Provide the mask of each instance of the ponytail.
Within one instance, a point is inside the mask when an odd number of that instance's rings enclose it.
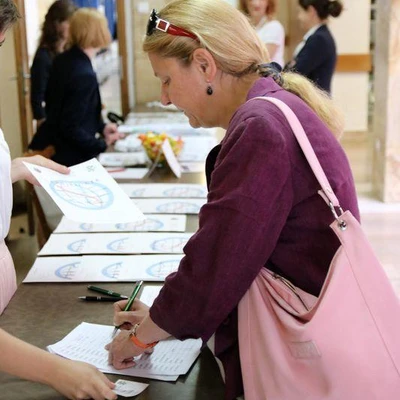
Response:
[[[331,16],[335,18],[339,16],[343,9],[343,3],[339,0],[299,0],[299,5],[306,11],[311,5],[315,9],[320,19],[324,20]]]
[[[279,64],[274,62],[270,63],[258,64],[258,72],[261,77],[271,77],[279,85],[284,89],[300,97],[318,116],[329,128],[336,138],[338,138],[342,135],[344,127],[344,119],[342,114],[336,106],[333,101],[327,93],[317,87],[309,80],[300,74],[291,72],[283,72]]]

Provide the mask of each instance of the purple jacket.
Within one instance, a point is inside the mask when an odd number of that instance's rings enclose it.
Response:
[[[237,305],[262,267],[266,267],[287,278],[297,286],[315,295],[319,294],[333,256],[339,245],[338,240],[328,227],[333,218],[328,206],[317,193],[319,187],[285,118],[275,106],[262,100],[254,100],[241,105],[233,116],[221,145],[212,150],[207,161],[209,191],[207,204],[202,207],[199,217],[199,228],[184,248],[185,257],[181,261],[178,271],[168,277],[162,290],[150,310],[151,317],[157,325],[179,339],[202,338],[205,342],[216,332],[216,353],[223,363],[226,374],[226,400],[230,400],[243,393],[237,338]],[[282,89],[270,78],[260,78],[248,93],[248,99],[260,96],[276,97],[291,107],[302,124],[343,209],[350,209],[357,219],[359,215],[353,179],[348,161],[340,145],[326,126],[300,98]]]

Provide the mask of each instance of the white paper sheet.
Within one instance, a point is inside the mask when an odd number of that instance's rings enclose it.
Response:
[[[144,219],[143,213],[130,201],[128,196],[124,193],[115,181],[110,176],[95,158],[86,162],[71,167],[71,172],[67,176],[46,168],[24,162],[29,171],[36,177],[42,186],[48,193],[66,216],[70,219],[82,222],[115,223],[133,222]]]
[[[209,154],[210,150],[216,146],[218,142],[214,136],[207,137],[202,136],[198,137],[192,136],[184,137],[184,145],[182,150],[178,157],[178,162],[204,162]]]
[[[23,283],[36,282],[75,282],[78,276],[80,276],[84,270],[82,263],[83,258],[79,256],[73,257],[47,257],[37,258],[24,280]]]
[[[131,152],[123,153],[119,152],[115,152],[103,153],[99,154],[99,160],[100,164],[106,167],[121,167],[134,166],[140,164],[145,164],[148,160],[145,153],[142,148],[140,140],[139,141],[139,147],[140,151]]]
[[[23,283],[46,282],[104,282],[137,281],[141,280],[148,281],[163,282],[168,275],[178,269],[183,254],[169,255],[161,254],[163,255],[111,256],[94,256],[72,257],[40,257],[36,259],[31,269],[24,280]]]
[[[143,287],[140,297],[140,301],[147,305],[147,306],[151,307],[154,301],[159,294],[162,288],[162,286],[161,285],[153,286],[148,286],[148,285]]]
[[[163,254],[182,253],[185,245],[193,233],[136,232],[138,233],[96,233],[74,234],[52,234],[38,255],[68,255],[91,254],[152,254],[156,253]]]
[[[198,214],[202,206],[206,203],[207,199],[181,198],[168,198],[170,199],[164,198],[166,199],[131,199],[137,206],[140,209],[145,213],[151,214],[153,213],[176,214]]]
[[[152,354],[144,354],[136,358],[136,366],[122,370],[117,370],[108,364],[108,353],[104,348],[110,341],[114,326],[109,326],[85,323],[84,322],[79,325],[64,338],[59,342],[53,345],[49,346],[52,352],[69,359],[87,362],[95,366],[102,372],[132,376],[137,376],[156,379],[161,379],[160,376],[173,376],[175,379],[177,375],[186,374],[189,369],[200,353],[202,342],[200,339],[190,339],[183,341],[172,339],[162,341],[155,346]]]
[[[67,219],[66,217],[63,217],[53,233],[69,233],[102,232],[184,232],[186,229],[186,221],[187,217],[184,215],[175,215],[153,214],[145,215],[146,220],[132,223],[105,224],[85,223],[81,223]]]
[[[188,173],[201,173],[205,174],[205,166],[204,162],[180,162],[181,168],[183,174]]]
[[[143,392],[149,385],[144,383],[130,381],[119,379],[116,383],[115,381],[115,386],[113,390],[117,395],[125,397],[132,397],[137,395]]]
[[[170,143],[169,140],[164,140],[164,141],[161,147],[164,154],[166,160],[173,173],[174,173],[177,178],[180,178],[182,173],[180,165],[173,151]]]
[[[131,198],[206,198],[208,193],[206,186],[198,184],[142,184],[120,183],[121,189]]]
[[[149,171],[149,169],[147,168],[106,168],[107,172],[115,179],[143,179]]]

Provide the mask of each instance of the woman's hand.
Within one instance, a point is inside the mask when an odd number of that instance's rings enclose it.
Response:
[[[44,118],[37,120],[36,125],[36,130],[38,130],[41,125],[45,122],[45,118]]]
[[[106,376],[100,372],[94,367],[86,363],[68,360],[60,358],[59,366],[55,369],[53,374],[49,377],[49,384],[56,390],[69,399],[78,400],[84,399],[107,400],[113,400],[117,399],[117,395],[112,390],[115,386],[115,384],[108,380]]]
[[[108,363],[117,369],[122,369],[131,367],[135,365],[133,358],[145,352],[145,350],[137,346],[129,339],[131,331],[123,330],[113,339],[111,343],[107,344],[105,348],[109,351]],[[152,353],[152,348],[147,351]]]
[[[12,160],[11,167],[11,178],[13,183],[19,180],[24,179],[32,184],[40,186],[39,182],[36,179],[26,167],[23,163],[24,161],[28,163],[48,168],[63,174],[68,174],[70,171],[68,167],[64,166],[44,157],[39,155],[37,155],[30,157],[20,157]]]
[[[114,144],[117,140],[122,139],[126,136],[125,135],[118,132],[118,126],[114,123],[109,123],[105,125],[103,132],[107,146]]]
[[[124,330],[131,329],[134,324],[141,323],[144,318],[148,315],[149,311],[149,307],[145,304],[138,300],[135,300],[129,311],[124,311],[124,309],[128,301],[129,300],[124,300],[114,303],[114,325],[119,327]]]

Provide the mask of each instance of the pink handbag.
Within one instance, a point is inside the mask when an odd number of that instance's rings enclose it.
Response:
[[[358,222],[349,211],[343,213],[300,123],[290,108],[278,99],[262,97],[258,98],[274,103],[285,115],[322,189],[320,193],[331,209],[334,219],[330,226],[340,240],[341,244],[331,263],[330,268],[319,297],[315,297],[295,287],[290,282],[263,268],[239,304],[239,346],[246,400],[400,400],[400,304],[387,277],[369,244]]]

